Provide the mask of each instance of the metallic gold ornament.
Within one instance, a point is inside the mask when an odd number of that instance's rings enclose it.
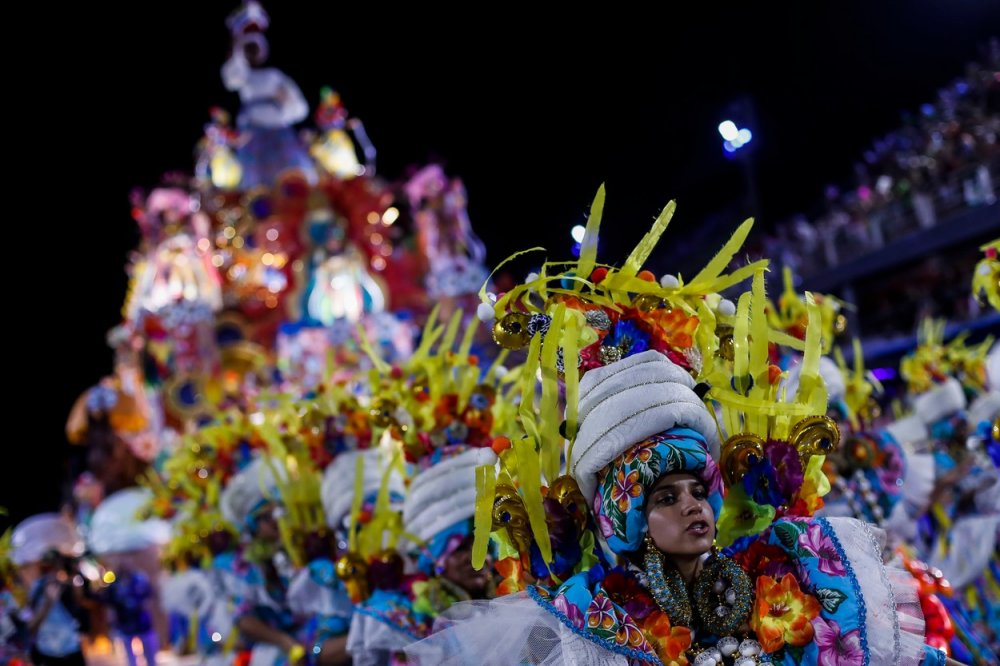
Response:
[[[740,482],[748,470],[755,464],[764,459],[764,440],[755,434],[747,433],[740,433],[730,437],[722,446],[719,467],[728,486],[732,486]]]
[[[345,581],[350,581],[367,574],[367,565],[363,558],[357,553],[349,552],[339,558],[335,567],[337,576]]]
[[[548,497],[559,502],[573,518],[579,530],[584,530],[587,520],[587,503],[576,481],[568,475],[564,475],[557,478],[549,487]]]
[[[517,350],[525,347],[529,344],[531,336],[528,327],[530,320],[529,314],[519,312],[510,312],[494,323],[493,334],[494,341],[503,348],[511,350]]]
[[[367,598],[368,594],[367,574],[368,570],[367,563],[358,553],[348,552],[338,559],[336,566],[336,572],[338,576],[345,584],[353,602],[357,603]]]
[[[325,429],[327,416],[323,409],[317,404],[313,403],[305,407],[302,411],[300,415],[302,427],[309,430],[321,429]]]
[[[499,483],[496,488],[492,514],[493,522],[493,530],[506,529],[512,542],[520,552],[525,553],[530,549],[531,531],[528,514],[522,499],[515,488],[508,483]]]
[[[715,331],[718,341],[718,347],[716,351],[716,356],[730,362],[734,361],[735,355],[735,345],[733,336],[734,332],[734,327],[727,324],[718,324]]]
[[[641,294],[634,299],[633,304],[637,309],[644,312],[648,312],[661,306],[663,302],[661,298],[652,294]]]
[[[396,402],[386,398],[377,397],[372,400],[369,410],[370,421],[373,426],[379,428],[385,428],[398,424],[394,414],[397,408]]]
[[[812,455],[825,455],[834,451],[840,443],[840,432],[836,422],[824,415],[816,415],[803,418],[794,425],[789,436],[789,442],[798,450],[800,457],[807,458]]]

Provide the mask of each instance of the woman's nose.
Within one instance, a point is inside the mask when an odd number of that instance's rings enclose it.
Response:
[[[684,516],[696,515],[702,512],[702,504],[692,497],[686,497],[682,512]]]

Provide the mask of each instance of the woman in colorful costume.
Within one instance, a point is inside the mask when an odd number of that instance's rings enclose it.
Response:
[[[1000,483],[993,429],[1000,414],[1000,393],[996,390],[1000,360],[1000,347],[990,351],[992,337],[970,347],[962,335],[944,345],[942,324],[926,321],[922,324],[919,347],[901,362],[901,372],[912,393],[913,413],[927,426],[929,449],[934,458],[936,471],[934,489],[925,513],[920,517],[915,542],[919,555],[934,569],[939,569],[954,588],[954,594],[943,599],[954,621],[957,635],[956,652],[975,664],[995,663],[1000,645],[1000,564],[996,548],[1000,531]]]
[[[826,395],[818,371],[818,313],[811,313],[799,390],[793,400],[779,401],[780,370],[767,363],[768,335],[760,264],[722,275],[750,228],[746,223],[709,265],[687,285],[668,275],[658,286],[652,273],[639,271],[674,211],[671,203],[621,269],[595,265],[596,238],[604,192],[595,201],[579,263],[545,265],[538,279],[505,295],[496,302],[498,340],[528,344],[528,369],[541,364],[542,396],[534,442],[514,446],[520,497],[526,506],[535,541],[547,560],[553,559],[539,499],[566,483],[558,473],[561,443],[552,447],[552,388],[558,370],[565,376],[567,410],[564,431],[569,436],[568,473],[580,490],[564,494],[593,509],[593,519],[608,550],[623,562],[611,571],[599,561],[552,588],[537,585],[482,606],[472,621],[457,620],[407,651],[423,663],[470,663],[477,659],[499,664],[614,663],[686,664],[821,663],[945,663],[942,652],[924,648],[915,593],[912,616],[898,614],[895,595],[882,564],[877,535],[856,521],[810,519],[826,489],[821,462],[838,441],[836,426],[825,417]],[[719,311],[717,291],[740,282],[755,273],[754,294],[741,297],[734,319]],[[708,397],[719,407],[729,437],[719,451],[719,429],[693,376],[711,381]],[[494,494],[492,469],[485,468],[482,486],[487,518]],[[719,323],[731,325],[732,337],[719,341]],[[451,614],[467,615],[475,611],[460,603]],[[522,417],[530,410],[532,392],[525,392]],[[550,480],[547,494],[539,485],[542,478]]]
[[[237,573],[238,553],[238,535],[236,529],[223,518],[218,507],[218,483],[213,479],[213,489],[207,496],[208,501],[200,505],[192,499],[178,511],[171,523],[172,537],[163,554],[163,563],[168,572],[162,584],[161,604],[170,617],[171,641],[177,653],[197,652],[204,666],[227,666],[232,663],[238,634],[234,622],[234,600],[246,595],[240,590],[244,579]]]
[[[234,599],[235,624],[250,651],[250,663],[254,666],[279,666],[298,663],[307,657],[301,624],[288,607],[286,598],[288,582],[294,572],[288,555],[282,547],[282,536],[278,518],[280,503],[276,477],[284,470],[277,461],[261,455],[230,478],[220,496],[220,508],[225,519],[239,527],[246,542],[234,568],[242,583],[237,588],[242,595]]]
[[[840,448],[828,456],[828,474],[831,478],[832,491],[824,499],[824,507],[820,513],[825,516],[848,516],[882,527],[901,497],[906,470],[906,460],[904,448],[885,432],[874,431],[870,426],[881,411],[873,395],[881,390],[880,384],[864,370],[864,361],[860,341],[854,340],[854,367],[849,370],[839,348],[834,351],[845,388],[843,397],[838,406],[843,416],[840,427],[845,436]]]
[[[152,664],[166,623],[159,601],[159,575],[161,571],[160,560],[162,548],[169,540],[170,528],[166,522],[155,518],[141,520],[136,516],[151,499],[151,493],[146,489],[132,487],[114,493],[102,501],[94,512],[87,538],[88,548],[113,575],[103,580],[110,585],[102,591],[102,596],[115,611],[115,628],[129,663],[135,665],[136,657],[132,649],[135,637],[141,640],[146,663]]]
[[[458,340],[462,311],[456,311],[446,324],[437,324],[433,314],[414,356],[400,369],[378,362],[372,376],[372,423],[381,440],[410,464],[409,485],[400,515],[384,502],[376,502],[373,518],[351,547],[355,586],[365,598],[357,609],[350,635],[350,648],[356,664],[399,663],[404,646],[427,635],[436,617],[457,601],[485,598],[490,593],[490,573],[471,568],[472,523],[476,492],[476,468],[497,461],[491,446],[495,434],[513,428],[513,404],[503,393],[516,371],[502,372],[502,358],[488,368],[480,368],[478,358],[469,354],[476,326],[469,326]]]
[[[872,429],[882,410],[873,396],[881,391],[881,385],[871,374],[865,372],[861,342],[855,338],[853,368],[849,369],[839,348],[834,350],[846,390],[839,406],[844,417],[839,426],[847,433],[839,449],[828,457],[827,471],[832,487],[817,515],[851,517],[886,530],[887,550],[892,553],[891,565],[908,570],[916,583],[921,610],[925,618],[925,641],[949,655],[971,662],[968,651],[954,644],[957,639],[953,620],[942,599],[952,595],[951,585],[940,571],[917,559],[914,549],[907,544],[916,537],[916,522],[927,509],[934,489],[934,460],[931,454],[914,450],[914,444],[924,445],[929,434],[919,421],[916,427],[906,425],[905,419],[896,421],[888,428]]]
[[[359,603],[364,593],[364,589],[359,589],[349,574],[351,558],[347,553],[358,551],[357,543],[359,532],[369,530],[377,507],[383,511],[398,511],[404,492],[402,476],[379,447],[341,452],[324,472],[322,495],[327,523],[338,536],[338,552],[342,554],[330,571],[345,590],[348,603]],[[366,619],[359,614],[353,612],[350,621],[346,649],[352,656],[352,663],[359,664],[359,655],[365,651],[356,644],[360,633],[353,628]]]

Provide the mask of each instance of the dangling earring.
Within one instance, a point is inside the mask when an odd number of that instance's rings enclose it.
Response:
[[[648,533],[645,538],[645,547],[644,562],[649,588],[658,606],[667,615],[674,626],[691,627],[693,615],[691,603],[679,571],[674,566],[668,567],[664,572],[664,558]]]
[[[694,609],[703,628],[718,636],[725,636],[735,633],[743,624],[749,615],[753,601],[753,592],[749,576],[734,560],[720,554],[713,545],[712,552],[694,586]]]

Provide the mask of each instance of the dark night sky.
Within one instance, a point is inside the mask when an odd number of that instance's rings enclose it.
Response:
[[[389,11],[383,4],[271,2],[271,63],[295,78],[312,104],[323,84],[337,88],[351,113],[361,118],[379,151],[379,174],[397,178],[408,165],[438,157],[467,184],[472,223],[488,245],[491,264],[522,248],[539,244],[564,254],[570,227],[581,221],[600,182],[608,183],[604,259],[622,258],[668,199],[678,199],[678,214],[663,243],[667,258],[684,263],[677,238],[697,237],[700,252],[710,253],[741,219],[739,210],[712,215],[742,201],[746,179],[741,166],[724,158],[716,128],[732,101],[748,95],[757,110],[755,168],[762,225],[817,204],[825,183],[845,180],[865,147],[961,72],[990,36],[1000,34],[1000,3],[983,0],[912,0],[888,2],[786,3],[762,16],[745,4],[705,9],[664,4],[653,14],[616,15],[605,9],[567,14],[490,4],[452,16]],[[66,447],[61,428],[74,398],[111,368],[104,333],[117,322],[126,284],[123,268],[135,239],[127,196],[132,186],[153,186],[164,171],[192,169],[193,149],[212,104],[236,110],[235,96],[224,90],[218,75],[229,45],[224,19],[236,2],[133,2],[113,11],[108,3],[76,4],[65,10],[40,2],[7,30],[25,31],[29,45],[8,62],[8,80],[28,104],[10,130],[24,147],[11,160],[23,176],[8,182],[8,196],[26,203],[25,213],[7,222],[16,240],[7,247],[52,272],[44,287],[38,270],[29,271],[32,288],[14,288],[11,318],[26,324],[17,337],[27,342],[13,354],[14,418],[27,418],[27,440],[6,443],[25,459],[7,470],[31,470],[32,491],[16,494],[5,478],[0,504],[12,507],[15,518],[56,506]]]

